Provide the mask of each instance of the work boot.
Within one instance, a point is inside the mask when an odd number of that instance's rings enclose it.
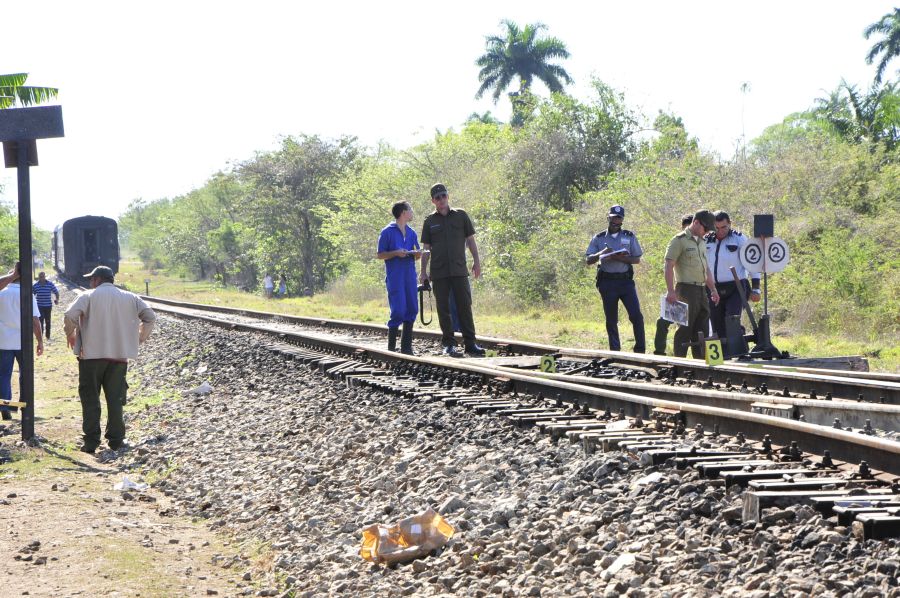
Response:
[[[395,327],[390,327],[388,337],[388,351],[396,351],[398,347],[396,347],[399,330],[399,328]]]
[[[443,347],[442,354],[445,356],[454,357],[454,358],[458,357],[462,357],[463,355],[456,346],[448,345]]]
[[[401,337],[401,347],[400,352],[407,355],[414,355],[412,343],[413,322],[403,322]]]
[[[484,349],[478,345],[474,343],[465,347],[465,353],[470,356],[475,357],[483,357],[487,354]]]

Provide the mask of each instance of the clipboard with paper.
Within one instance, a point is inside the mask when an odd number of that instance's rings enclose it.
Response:
[[[666,299],[666,294],[663,294],[660,299],[660,318],[679,325],[688,326],[688,305],[684,302],[678,301],[674,303],[669,303]]]

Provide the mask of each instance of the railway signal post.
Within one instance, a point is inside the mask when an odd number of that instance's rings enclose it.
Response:
[[[756,346],[749,356],[767,359],[785,357],[771,342],[767,286],[768,274],[782,271],[790,261],[787,245],[784,241],[774,235],[774,215],[754,215],[754,239],[750,241],[741,249],[740,258],[747,271],[763,273],[763,314],[756,325],[743,293],[739,288],[743,303],[754,326]]]
[[[20,296],[21,310],[21,338],[22,360],[20,366],[20,401],[25,403],[22,416],[22,440],[30,440],[34,435],[34,357],[32,307],[32,284],[33,278],[29,167],[38,165],[36,139],[64,137],[61,106],[26,107],[0,110],[0,140],[3,144],[4,161],[7,168],[17,168],[19,241],[19,259],[21,266]]]

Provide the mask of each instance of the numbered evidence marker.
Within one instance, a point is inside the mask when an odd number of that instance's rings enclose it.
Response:
[[[723,353],[721,340],[717,339],[705,340],[705,360],[708,365],[720,365],[724,363]]]
[[[740,255],[741,262],[748,271],[755,272],[762,272],[769,274],[782,271],[790,261],[789,251],[786,243],[778,237],[765,238],[765,245],[762,239],[751,239],[742,249]]]
[[[498,351],[496,350],[486,349],[485,352],[485,357],[489,358],[498,356]]]
[[[551,355],[546,355],[541,357],[540,365],[539,367],[540,371],[547,373],[556,373],[557,369],[555,356]]]

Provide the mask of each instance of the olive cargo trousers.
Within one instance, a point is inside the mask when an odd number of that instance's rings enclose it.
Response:
[[[100,393],[101,387],[105,396],[107,408],[107,420],[105,436],[110,447],[117,450],[125,440],[125,426],[123,416],[123,407],[126,398],[127,386],[126,380],[127,362],[120,362],[101,359],[80,359],[79,364],[79,397],[82,405],[84,446],[93,450],[101,444],[101,429],[100,422],[101,414]]]

